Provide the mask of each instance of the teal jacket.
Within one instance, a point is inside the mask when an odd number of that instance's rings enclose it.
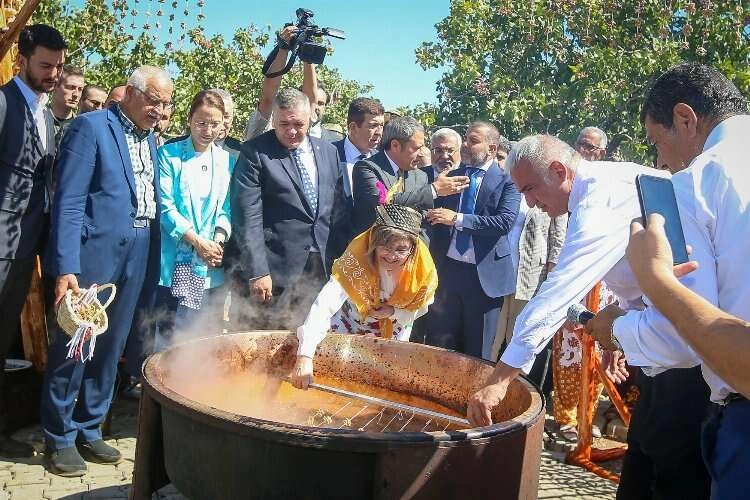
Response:
[[[160,286],[171,287],[172,279],[178,246],[185,232],[190,229],[207,239],[212,239],[216,227],[222,228],[230,236],[231,232],[229,185],[235,160],[227,151],[212,144],[213,164],[213,174],[210,198],[203,211],[198,196],[192,196],[195,191],[192,177],[183,171],[184,164],[196,154],[190,136],[186,139],[161,146],[158,151],[158,160],[161,195],[161,249]],[[224,270],[220,268],[209,268],[206,278],[206,288],[214,288],[224,283]]]

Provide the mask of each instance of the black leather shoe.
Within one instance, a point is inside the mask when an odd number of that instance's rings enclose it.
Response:
[[[78,443],[78,448],[81,454],[87,461],[104,464],[118,464],[122,459],[121,452],[115,448],[107,444],[102,440],[97,440],[95,441],[82,443]]]
[[[34,448],[29,444],[16,440],[4,435],[0,435],[0,456],[7,458],[12,458],[16,459],[21,458],[30,458],[34,456],[35,452]]]
[[[75,446],[54,451],[48,454],[48,460],[50,471],[57,475],[65,477],[77,477],[86,474],[87,470],[87,465],[79,453]]]

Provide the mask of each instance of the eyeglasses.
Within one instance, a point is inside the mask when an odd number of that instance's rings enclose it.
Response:
[[[406,258],[411,255],[412,251],[413,251],[413,247],[407,248],[403,248],[405,247],[393,249],[389,247],[385,246],[379,246],[378,248],[387,255],[395,257],[402,259]]]
[[[449,148],[435,147],[431,149],[432,153],[439,156],[439,155],[446,154],[450,156],[452,156],[457,150],[454,148]]]
[[[579,141],[577,142],[576,143],[576,147],[585,150],[583,151],[591,152],[605,149],[585,141]]]
[[[223,122],[219,122],[215,121],[211,122],[199,121],[194,124],[196,128],[198,128],[204,130],[210,129],[211,130],[216,130],[223,127]]]
[[[164,101],[153,97],[144,91],[136,87],[132,87],[136,90],[143,95],[148,105],[148,106],[156,108],[157,107],[162,107],[165,111],[169,111],[173,109],[174,105],[173,101]]]

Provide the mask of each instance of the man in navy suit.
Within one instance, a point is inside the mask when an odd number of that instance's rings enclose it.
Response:
[[[87,468],[83,458],[100,463],[118,463],[121,459],[121,452],[103,442],[100,426],[110,406],[118,363],[123,352],[139,298],[142,294],[155,289],[158,280],[160,245],[159,234],[159,188],[155,140],[152,131],[165,109],[172,108],[173,83],[162,68],[144,66],[137,69],[129,79],[124,97],[120,104],[107,109],[84,114],[75,119],[67,130],[60,147],[59,174],[53,211],[51,237],[45,262],[46,271],[56,278],[56,304],[70,290],[77,292],[94,284],[115,283],[118,294],[108,310],[109,329],[97,338],[94,357],[85,363],[67,358],[69,337],[57,327],[53,331],[42,393],[41,414],[50,468],[53,472],[65,476],[81,476]]]
[[[341,243],[333,226],[334,213],[343,209],[344,201],[337,149],[328,142],[309,136],[310,104],[306,95],[295,89],[284,89],[276,95],[273,108],[273,129],[243,144],[234,172],[231,187],[231,203],[233,231],[232,250],[239,254],[240,273],[249,290],[252,301],[238,306],[246,310],[255,307],[258,314],[252,327],[292,329],[301,324],[317,294],[328,278],[330,261],[342,252]]]
[[[469,126],[461,150],[463,165],[447,175],[469,177],[469,187],[461,194],[441,198],[437,203],[438,207],[427,212],[427,220],[434,225],[429,246],[437,268],[440,283],[428,321],[426,339],[428,344],[452,349],[489,360],[503,297],[514,289],[515,279],[508,237],[519,209],[520,195],[510,178],[496,163],[496,153],[500,135],[492,124],[485,122],[474,122]]]
[[[0,228],[0,316],[4,325],[0,329],[0,393],[2,390],[5,358],[13,342],[17,338],[20,314],[27,295],[37,255],[40,251],[48,225],[49,190],[55,145],[53,117],[46,104],[48,94],[56,85],[61,75],[67,46],[60,33],[52,27],[39,24],[25,27],[19,35],[19,74],[0,88]],[[33,450],[29,445],[16,441],[5,435],[5,409],[0,405],[0,455],[11,458],[33,456]]]

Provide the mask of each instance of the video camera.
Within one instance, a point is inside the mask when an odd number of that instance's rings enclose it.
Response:
[[[333,28],[321,28],[316,25],[310,23],[310,19],[315,15],[310,9],[298,8],[296,11],[297,21],[296,26],[299,31],[291,50],[296,50],[297,56],[304,62],[315,64],[322,64],[326,54],[326,47],[322,44],[316,42],[315,39],[324,36],[328,36],[339,39],[345,39],[346,37],[343,31]]]
[[[327,51],[326,46],[315,40],[321,37],[327,36],[339,39],[346,39],[345,32],[334,28],[322,28],[310,22],[314,14],[312,10],[301,8],[296,9],[297,23],[293,25],[297,28],[297,34],[289,44],[279,37],[276,45],[266,60],[262,71],[266,77],[271,78],[283,75],[289,71],[298,57],[304,62],[314,64],[322,64]],[[286,48],[292,53],[286,66],[280,71],[269,74],[268,71],[280,48]],[[289,23],[285,27],[293,24]]]

